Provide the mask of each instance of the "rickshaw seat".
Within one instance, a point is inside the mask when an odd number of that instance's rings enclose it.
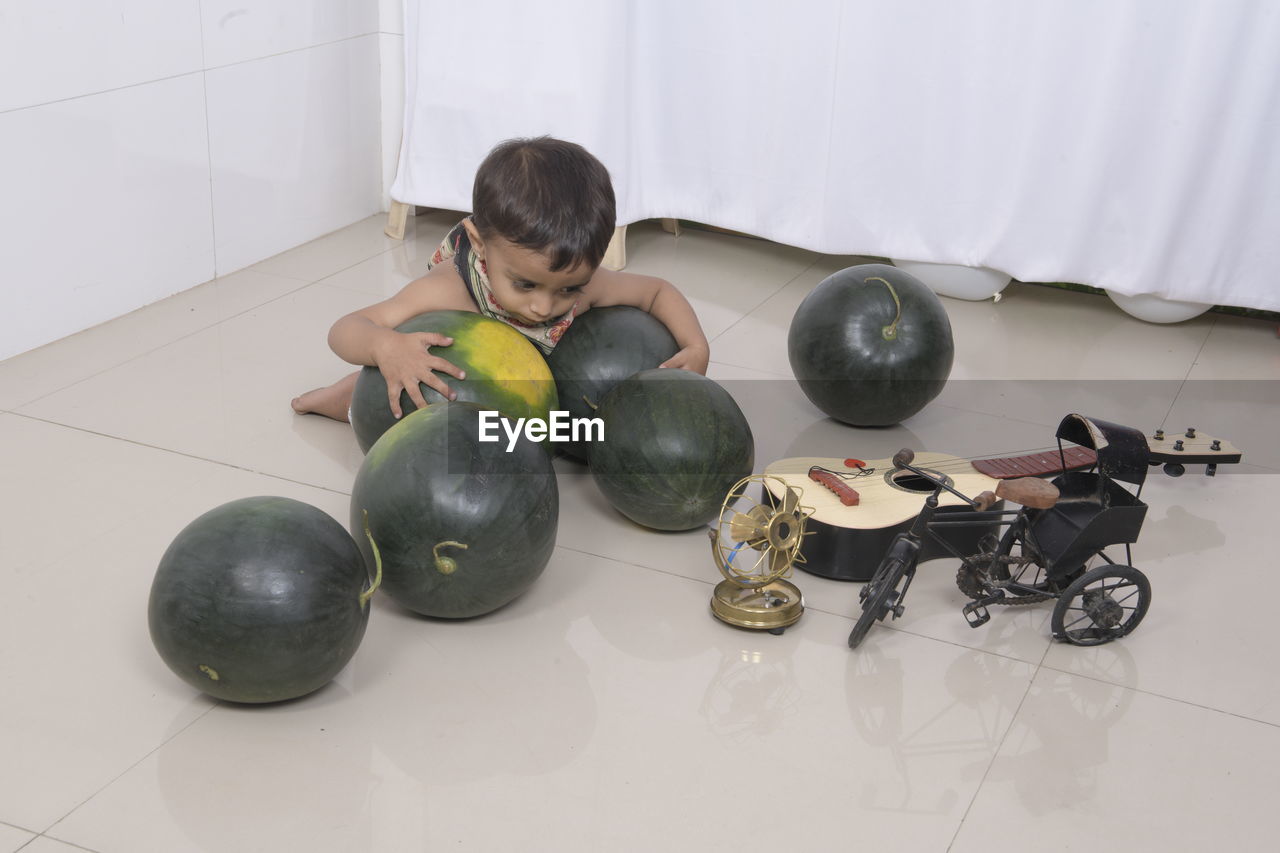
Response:
[[[1135,540],[1146,507],[1133,494],[1113,481],[1094,472],[1065,472],[1052,481],[1061,490],[1058,502],[1050,509],[1037,511],[1031,522],[1031,531],[1051,568],[1064,561],[1072,567],[1079,561],[1087,558],[1093,547]],[[1121,521],[1124,526],[1117,532],[1113,530],[1114,526],[1098,519],[1105,514],[1113,521]],[[1104,531],[1111,531],[1109,535],[1102,535]]]
[[[1053,484],[1059,488],[1059,504],[1093,504],[1097,509],[1105,508],[1110,502],[1110,492],[1107,488],[1107,480],[1095,471],[1072,471],[1063,473],[1054,479]],[[1086,508],[1080,506],[1073,509],[1077,512]]]

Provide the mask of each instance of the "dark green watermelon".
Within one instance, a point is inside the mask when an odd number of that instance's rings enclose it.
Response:
[[[219,699],[248,703],[274,702],[299,697],[326,685],[348,663],[363,637],[368,618],[367,591],[370,582],[359,549],[340,524],[316,507],[284,497],[250,497],[226,503],[198,517],[180,532],[163,555],[153,581],[148,608],[150,633],[157,651],[168,666],[192,686]]]
[[[940,299],[918,279],[890,265],[866,264],[841,270],[821,282],[803,301],[790,323],[788,342],[789,363],[804,393],[815,406],[832,418],[856,426],[885,426],[898,423],[915,414],[942,392],[950,373],[955,353],[950,322]]]
[[[737,481],[751,473],[754,460],[754,441],[749,425],[735,400],[719,384],[697,373],[680,369],[653,369],[638,373],[620,382],[603,399],[597,413],[604,421],[604,440],[592,445],[590,469],[602,492],[616,509],[643,526],[661,530],[686,530],[706,524],[717,516],[728,491]]]
[[[640,371],[657,367],[679,351],[676,341],[664,324],[642,309],[629,306],[612,306],[590,310],[576,319],[546,360],[555,378],[560,408],[575,418],[592,418],[601,400],[618,382]],[[581,461],[588,460],[591,442],[566,441],[557,446],[567,454]]]
[[[406,416],[373,445],[359,470],[352,490],[351,530],[362,528],[362,513],[367,510],[370,529],[383,558],[382,590],[401,605],[425,616],[467,619],[502,607],[528,589],[541,574],[554,550],[558,519],[558,487],[550,457],[538,443],[521,438],[509,453],[505,433],[499,442],[479,441],[481,407],[471,403],[441,402]],[[373,560],[370,547],[361,545],[367,560]]]
[[[454,341],[450,346],[432,348],[432,353],[463,369],[467,379],[459,380],[444,374],[439,374],[457,394],[457,401],[470,401],[515,417],[534,417],[546,420],[557,405],[554,377],[537,347],[526,337],[506,324],[473,312],[444,309],[420,315],[396,327],[400,333],[433,332],[452,337]],[[396,422],[390,408],[385,380],[377,367],[364,367],[357,380],[351,401],[350,420],[360,448],[366,453],[376,440]],[[427,404],[444,400],[440,394],[424,384],[419,385]],[[400,395],[401,412],[407,414],[416,408],[406,392]]]

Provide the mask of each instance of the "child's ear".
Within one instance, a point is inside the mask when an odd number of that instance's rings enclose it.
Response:
[[[484,243],[478,231],[471,218],[468,217],[463,220],[463,225],[466,231],[473,250],[483,261],[484,255]]]

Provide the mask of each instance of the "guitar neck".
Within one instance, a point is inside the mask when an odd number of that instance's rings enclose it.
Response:
[[[1189,429],[1186,433],[1167,435],[1159,432],[1147,438],[1153,463],[1211,464],[1223,464],[1238,463],[1242,457],[1242,452],[1225,440]]]

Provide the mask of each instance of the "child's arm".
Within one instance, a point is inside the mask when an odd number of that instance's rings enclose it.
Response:
[[[591,307],[606,307],[616,305],[628,305],[645,310],[663,323],[675,338],[679,351],[660,366],[686,369],[702,374],[706,373],[709,360],[709,345],[695,313],[686,298],[669,282],[659,278],[600,269],[593,276],[587,287]]]
[[[435,333],[399,333],[394,327],[420,314],[435,310],[454,309],[474,311],[475,307],[452,265],[440,265],[423,277],[411,282],[391,298],[343,316],[330,329],[328,340],[331,349],[340,357],[352,364],[377,366],[386,380],[390,409],[397,419],[402,415],[399,400],[403,390],[419,408],[426,406],[418,383],[424,383],[449,398],[456,396],[435,372],[446,373],[460,379],[465,378],[463,371],[444,359],[429,353],[428,348],[452,344],[452,339]]]

